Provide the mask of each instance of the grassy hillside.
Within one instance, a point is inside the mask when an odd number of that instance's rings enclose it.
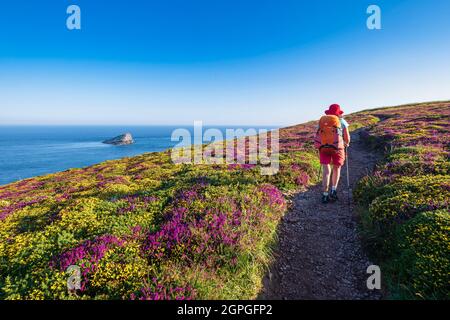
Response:
[[[212,299],[255,298],[261,287],[261,281],[265,268],[271,261],[270,249],[275,241],[276,228],[286,209],[285,192],[301,189],[317,181],[318,161],[312,143],[316,123],[312,122],[280,130],[280,172],[274,176],[262,176],[257,165],[172,165],[169,152],[151,153],[21,181],[0,188],[0,299]],[[449,245],[448,238],[434,238],[434,230],[448,235],[448,210],[437,214],[420,212],[445,208],[445,195],[448,202],[448,122],[449,102],[435,104],[360,112],[346,117],[354,128],[367,127],[367,141],[380,146],[391,145],[386,166],[400,157],[402,161],[397,167],[389,167],[392,173],[388,175],[381,166],[375,177],[365,177],[355,194],[363,207],[368,207],[364,227],[374,235],[373,246],[381,246],[391,233],[377,232],[386,226],[404,225],[396,235],[399,244],[386,259],[391,267],[402,252],[400,242],[414,253],[415,248],[406,235],[419,231],[424,224],[433,229],[433,233],[422,233],[423,237],[432,236],[437,243],[433,250],[439,257],[439,265],[448,268],[444,247]],[[423,192],[409,184],[405,175],[421,177],[416,187],[422,186],[426,181],[442,193],[431,209],[413,196],[412,209],[407,206],[397,212],[396,194],[399,184],[412,194]],[[81,266],[83,286],[76,296],[67,292],[67,268],[71,265]],[[429,172],[428,153],[434,151],[433,172]],[[416,165],[407,165],[412,161],[423,164],[423,171],[415,172]],[[436,276],[439,281],[446,281],[440,268]],[[424,157],[419,156],[414,148],[425,148]],[[423,193],[424,200],[429,198],[428,188]],[[427,270],[416,266],[419,273]],[[389,267],[393,275],[398,269]],[[403,126],[397,128],[399,120]]]
[[[367,243],[377,261],[382,261],[382,269],[393,298],[420,299],[450,299],[450,133],[450,102],[444,102],[379,109],[367,112],[384,120],[364,131],[366,141],[374,147],[383,148],[386,152],[385,160],[378,165],[374,174],[363,178],[355,191],[355,196],[362,208],[363,228]]]

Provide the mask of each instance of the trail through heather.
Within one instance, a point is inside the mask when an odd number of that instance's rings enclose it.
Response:
[[[263,281],[264,287],[258,298],[263,299],[381,299],[381,293],[377,290],[372,291],[367,289],[366,282],[368,275],[366,271],[367,267],[372,264],[363,250],[360,238],[357,231],[357,218],[353,201],[348,205],[348,197],[345,165],[342,170],[338,190],[339,199],[336,203],[321,204],[321,186],[317,185],[304,192],[294,195],[291,209],[284,217],[278,231],[279,243],[275,253],[275,262],[268,272]],[[372,170],[379,156],[368,150],[360,139],[359,131],[352,133],[352,141],[349,151],[349,162],[350,184],[352,189],[360,178]]]

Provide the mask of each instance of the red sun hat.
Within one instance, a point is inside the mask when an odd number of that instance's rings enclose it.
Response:
[[[330,115],[334,115],[339,116],[343,114],[344,112],[344,110],[343,112],[338,104],[333,104],[331,105],[330,105],[329,109],[325,111],[325,114]]]

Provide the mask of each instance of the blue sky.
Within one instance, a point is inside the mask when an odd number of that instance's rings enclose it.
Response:
[[[0,4],[0,124],[191,124],[196,119],[210,125],[219,124],[290,125],[317,118],[329,104],[337,102],[348,112],[372,107],[420,101],[450,99],[450,18],[450,2],[442,0],[388,0],[384,1],[346,0],[322,1],[278,0],[166,0],[150,1],[59,0],[19,1],[5,0]],[[382,30],[371,31],[366,28],[366,8],[371,4],[380,5],[382,12]],[[66,27],[66,9],[72,3],[81,7],[82,30],[69,31]]]

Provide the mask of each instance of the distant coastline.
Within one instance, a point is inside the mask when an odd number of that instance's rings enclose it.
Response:
[[[149,152],[158,152],[166,150],[178,143],[171,141],[171,132],[177,128],[193,129],[188,126],[176,125],[130,126],[94,126],[90,125],[82,126],[52,126],[0,125],[0,186],[21,180],[67,170],[73,168],[80,168],[96,164],[104,161],[133,156]],[[132,133],[135,140],[135,144],[124,146],[114,146],[101,143],[106,139],[128,131]],[[276,126],[219,126],[218,129],[224,130],[228,128],[258,128],[274,129]]]

